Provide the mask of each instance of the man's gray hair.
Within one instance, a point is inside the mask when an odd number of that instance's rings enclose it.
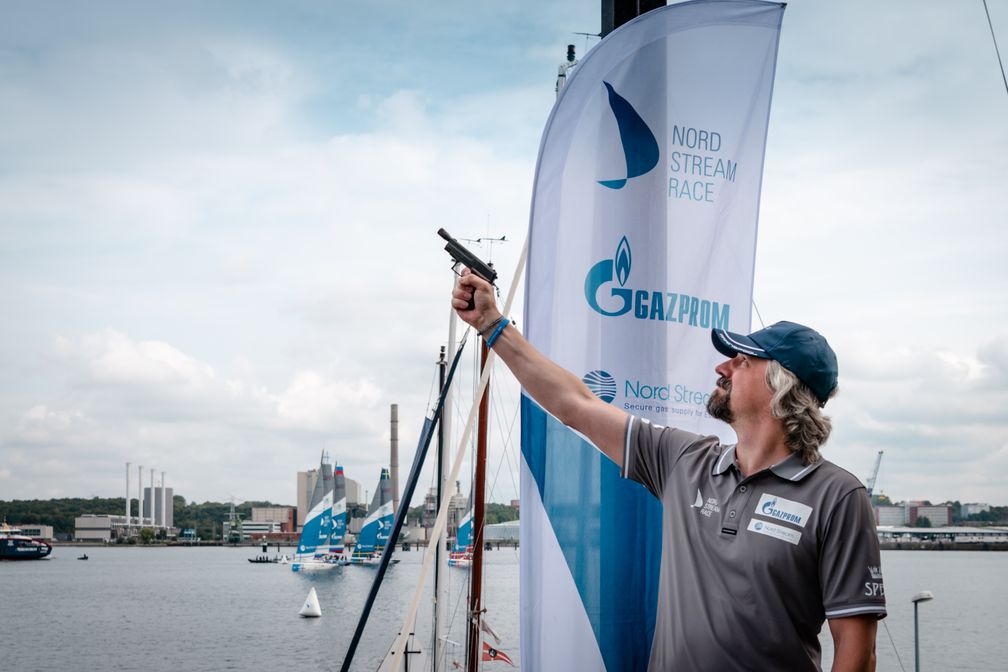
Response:
[[[771,402],[771,414],[783,422],[788,447],[801,457],[803,464],[807,465],[817,462],[821,457],[819,449],[827,440],[833,427],[830,418],[823,414],[820,402],[811,390],[792,373],[774,360],[770,360],[766,370],[766,381],[773,394]],[[835,388],[830,395],[831,399],[836,392]]]

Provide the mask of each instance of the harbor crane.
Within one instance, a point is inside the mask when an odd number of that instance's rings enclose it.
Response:
[[[881,461],[883,455],[883,451],[879,449],[871,474],[867,480],[866,487],[868,496],[871,497],[876,483]]]

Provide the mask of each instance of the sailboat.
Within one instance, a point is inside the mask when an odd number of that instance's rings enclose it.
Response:
[[[472,495],[471,492],[466,509],[459,523],[454,546],[450,552],[447,565],[458,567],[468,567],[472,565],[473,542],[473,508]]]
[[[349,558],[350,564],[377,564],[385,547],[389,543],[393,520],[391,482],[388,469],[382,468],[380,479],[352,553]]]
[[[331,530],[329,546],[329,555],[338,561],[346,562],[344,557],[345,551],[343,541],[346,531],[347,514],[346,497],[346,484],[343,466],[336,465],[333,483],[333,498],[331,518]]]
[[[328,462],[327,455],[323,452],[320,463],[319,476],[316,480],[309,503],[309,508],[291,567],[294,572],[324,569],[331,569],[340,565],[330,554],[330,542],[332,533],[333,483],[332,465]]]

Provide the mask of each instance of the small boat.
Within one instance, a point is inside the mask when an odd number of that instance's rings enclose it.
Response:
[[[87,560],[89,559],[87,554],[86,553],[76,559],[81,560]]]
[[[279,558],[271,558],[264,556],[258,556],[255,558],[248,558],[248,563],[259,564],[274,564],[279,562]]]

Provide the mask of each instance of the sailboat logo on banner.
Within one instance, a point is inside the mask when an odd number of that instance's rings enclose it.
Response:
[[[657,165],[659,158],[659,147],[654,135],[646,123],[628,101],[617,93],[608,82],[603,82],[608,92],[608,101],[618,126],[622,147],[626,162],[626,179],[599,180],[600,185],[613,189],[622,189],[629,179],[644,175]]]

